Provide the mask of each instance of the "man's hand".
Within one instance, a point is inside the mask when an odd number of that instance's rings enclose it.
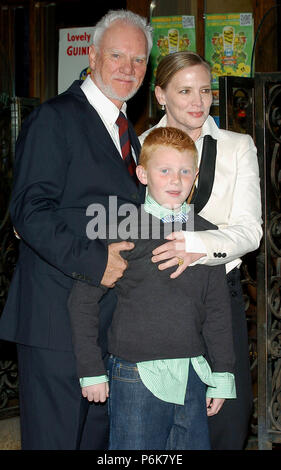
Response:
[[[83,397],[87,398],[90,402],[94,401],[95,402],[105,402],[109,395],[109,387],[108,382],[104,382],[106,383],[101,383],[99,384],[82,387],[82,393]]]
[[[161,264],[157,267],[161,270],[167,269],[167,268],[178,265],[178,268],[169,276],[174,279],[178,277],[188,266],[199,259],[206,255],[203,253],[187,253],[185,250],[185,240],[184,236],[182,232],[174,232],[166,237],[170,241],[161,245],[155,249],[152,253],[153,254],[152,261],[154,263],[167,260],[169,260]],[[179,259],[183,260],[183,264],[179,265]]]
[[[120,251],[130,250],[134,248],[134,244],[130,242],[122,241],[124,242],[113,243],[108,246],[108,260],[105,272],[101,281],[101,285],[110,288],[114,287],[117,280],[121,278],[124,272],[128,265],[127,261],[123,259],[121,255],[120,256]]]
[[[222,407],[224,403],[225,399],[215,398],[206,398],[207,412],[207,416],[211,416],[215,415],[219,412]]]

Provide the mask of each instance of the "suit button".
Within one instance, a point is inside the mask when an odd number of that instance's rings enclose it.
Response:
[[[217,253],[213,253],[213,256],[216,257],[218,256]]]
[[[219,252],[217,255],[219,258],[222,257],[222,254]]]
[[[222,253],[222,257],[226,258],[224,257],[226,257],[226,253]]]

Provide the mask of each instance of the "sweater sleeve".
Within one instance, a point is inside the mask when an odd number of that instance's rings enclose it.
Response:
[[[215,266],[209,268],[208,286],[204,302],[206,310],[206,317],[203,326],[203,335],[206,345],[213,372],[228,372],[233,373],[235,359],[234,355],[232,329],[231,307],[225,269],[225,265]]]
[[[74,352],[76,358],[77,372],[79,378],[88,377],[101,376],[106,375],[101,350],[98,343],[99,319],[99,301],[108,289],[101,286],[95,287],[83,282],[76,281],[73,285],[68,301],[68,306],[71,324]]]

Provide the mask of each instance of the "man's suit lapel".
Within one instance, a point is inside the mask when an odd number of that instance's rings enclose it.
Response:
[[[102,147],[107,159],[115,166],[116,172],[120,172],[119,175],[123,185],[126,182],[129,192],[135,192],[137,191],[142,194],[142,190],[138,189],[133,179],[129,173],[112,139],[99,115],[93,106],[88,101],[80,86],[82,82],[75,81],[66,92],[67,93],[75,94],[79,100],[83,101],[87,104],[89,113],[89,121],[91,128],[95,130],[95,134],[99,135],[100,137],[99,145]],[[129,132],[131,143],[133,147],[138,161],[140,150],[140,143],[132,125],[129,120]],[[118,173],[114,173],[113,176],[118,177]]]
[[[94,132],[100,136],[99,144],[104,150],[106,154],[108,159],[110,159],[122,169],[123,164],[122,160],[116,146],[113,141],[103,122],[95,109],[89,104],[90,108],[91,115],[91,126],[93,126]]]
[[[69,93],[75,95],[79,100],[84,102],[87,107],[89,115],[87,121],[91,130],[89,136],[93,132],[100,137],[99,144],[103,149],[108,158],[113,162],[121,169],[124,167],[124,164],[116,146],[113,141],[103,122],[98,113],[95,109],[88,101],[85,95],[80,87],[82,82],[75,81],[69,88],[65,93]]]
[[[95,131],[101,136],[99,144],[100,144],[106,157],[115,167],[117,171],[112,175],[118,177],[118,172],[122,180],[122,184],[126,183],[130,191],[135,190],[137,187],[133,179],[129,173],[121,156],[120,155],[118,150],[106,128],[100,117],[94,108],[91,106],[90,112],[92,113],[92,120]],[[134,148],[138,159],[139,152],[139,148],[136,143],[137,137],[134,137]]]
[[[198,185],[194,192],[191,202],[191,204],[194,204],[194,211],[198,214],[204,207],[210,198],[213,186],[214,180],[216,160],[217,146],[217,141],[209,135],[205,135],[204,139],[201,160],[200,164],[199,173]]]

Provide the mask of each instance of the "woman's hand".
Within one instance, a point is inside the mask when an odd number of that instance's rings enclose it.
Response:
[[[188,266],[202,257],[206,255],[205,253],[187,253],[185,250],[185,240],[184,236],[182,232],[174,232],[166,237],[169,241],[161,245],[153,250],[152,262],[156,263],[157,262],[166,261],[158,265],[159,270],[163,270],[173,266],[178,266],[176,270],[169,276],[174,279],[178,277]]]

